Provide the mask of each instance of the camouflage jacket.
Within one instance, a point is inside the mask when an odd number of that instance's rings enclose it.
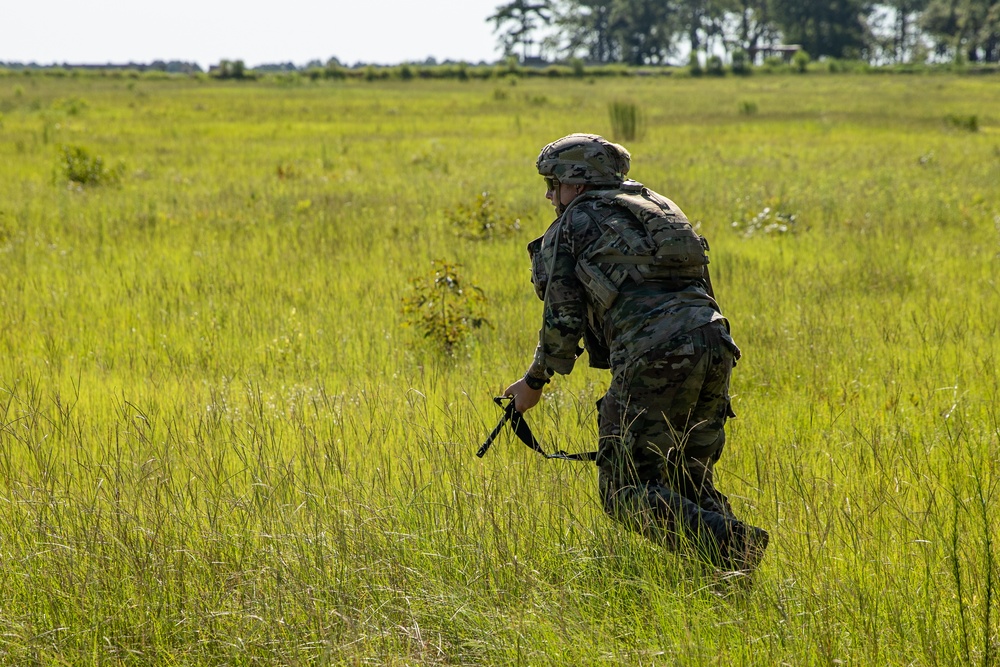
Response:
[[[544,301],[543,322],[534,358],[528,374],[539,379],[550,377],[554,373],[569,374],[583,349],[578,346],[583,339],[591,367],[610,369],[615,373],[627,367],[629,362],[668,347],[673,338],[713,321],[724,319],[716,302],[709,292],[707,279],[689,279],[666,282],[660,281],[626,282],[612,306],[604,311],[577,276],[577,260],[586,255],[602,234],[597,222],[612,213],[617,221],[642,228],[642,224],[629,210],[599,199],[588,199],[571,205],[565,214],[552,223],[543,236],[527,245],[532,264],[532,280],[537,296]]]

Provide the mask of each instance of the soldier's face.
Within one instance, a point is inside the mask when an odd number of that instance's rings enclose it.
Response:
[[[546,197],[557,209],[561,206],[566,206],[574,200],[583,190],[583,185],[573,185],[559,184],[555,179],[549,178],[545,178],[546,188]],[[555,193],[558,189],[559,195],[558,201],[556,201]]]

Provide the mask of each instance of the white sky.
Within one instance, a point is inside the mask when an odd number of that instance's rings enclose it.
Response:
[[[205,69],[223,59],[244,60],[248,66],[290,61],[300,66],[315,58],[324,62],[333,55],[348,66],[360,61],[381,64],[422,61],[431,55],[439,60],[494,61],[500,57],[492,25],[485,20],[503,0],[325,0],[283,0],[279,2],[252,0],[5,0],[0,3],[0,62],[93,64],[179,60],[198,63]]]

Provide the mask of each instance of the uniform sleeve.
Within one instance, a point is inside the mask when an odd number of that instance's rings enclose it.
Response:
[[[586,224],[587,220],[578,220],[575,215],[572,223],[556,229],[552,241],[558,244],[554,264],[552,254],[547,248],[533,256],[533,274],[545,277],[545,284],[535,286],[543,297],[547,291],[543,311],[543,323],[539,336],[539,343],[528,374],[537,378],[547,378],[554,373],[567,374],[571,372],[577,358],[582,351],[579,345],[584,335],[586,323],[586,294],[583,286],[576,277],[576,253],[580,251],[576,231],[579,223]]]

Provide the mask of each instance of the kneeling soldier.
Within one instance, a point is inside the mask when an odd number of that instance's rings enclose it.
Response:
[[[599,485],[607,514],[655,541],[674,546],[679,535],[685,535],[701,556],[723,569],[749,572],[756,568],[766,549],[769,533],[738,520],[725,496],[714,487],[712,471],[724,448],[726,420],[732,415],[728,390],[731,372],[740,354],[714,296],[708,272],[707,243],[693,229],[683,212],[670,200],[627,178],[631,157],[626,149],[597,135],[573,134],[545,146],[536,162],[558,216],[542,237],[528,245],[536,294],[543,300],[543,323],[533,361],[524,377],[504,390],[521,413],[535,406],[553,373],[569,374],[582,350],[578,346],[583,339],[592,367],[611,369],[611,385],[599,404]]]

